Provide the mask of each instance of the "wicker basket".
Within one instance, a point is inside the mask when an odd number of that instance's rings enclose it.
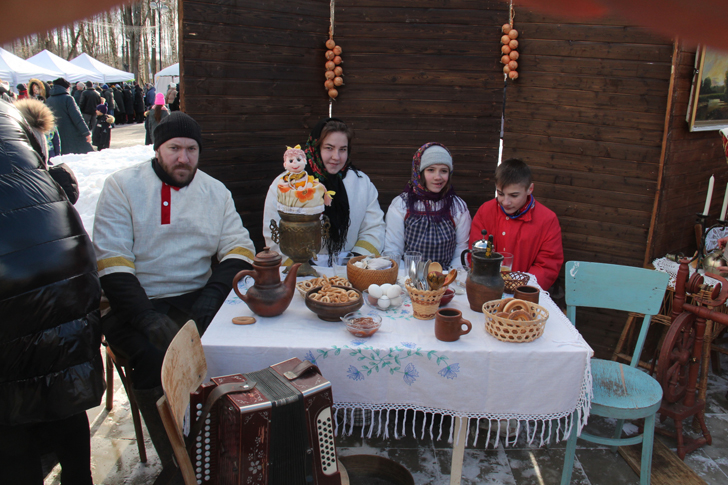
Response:
[[[391,260],[393,265],[391,268],[383,270],[375,270],[361,269],[352,264],[365,258],[367,256],[358,256],[350,259],[347,265],[347,278],[353,287],[361,291],[367,290],[371,284],[381,285],[386,283],[395,284],[397,280],[398,272],[398,265],[395,261]]]
[[[514,294],[516,288],[520,286],[527,285],[531,277],[526,273],[518,272],[510,272],[503,275],[504,285],[504,293]]]
[[[528,322],[510,320],[495,315],[500,309],[502,300],[487,301],[483,306],[483,312],[485,316],[485,330],[494,337],[501,341],[518,343],[529,342],[537,339],[543,334],[546,322],[549,318],[549,314],[547,310],[538,304],[521,300],[525,304],[529,306],[529,312],[535,320]]]
[[[410,283],[410,279],[407,279],[405,285],[411,299],[413,308],[413,314],[415,318],[423,320],[430,320],[434,318],[437,311],[438,311],[440,302],[447,289],[445,286],[436,291],[430,290],[425,291],[414,288]]]

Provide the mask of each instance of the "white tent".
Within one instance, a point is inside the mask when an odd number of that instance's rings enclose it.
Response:
[[[121,82],[133,80],[135,77],[133,73],[128,72],[114,68],[101,62],[85,53],[83,53],[70,61],[70,63],[77,66],[90,71],[99,73],[104,77],[103,82],[108,83]]]
[[[34,64],[30,63],[0,47],[0,79],[9,83],[12,89],[16,92],[15,86],[20,83],[28,83],[29,79],[34,78],[44,81],[49,81],[62,76],[62,73],[42,68]]]
[[[166,94],[169,84],[177,84],[179,81],[179,63],[176,63],[163,69],[155,74],[155,86],[156,92],[160,92]]]
[[[28,59],[27,61],[41,67],[63,73],[63,77],[68,81],[72,83],[89,81],[102,82],[104,81],[103,75],[99,73],[86,70],[67,61],[52,53],[47,50],[43,51]]]

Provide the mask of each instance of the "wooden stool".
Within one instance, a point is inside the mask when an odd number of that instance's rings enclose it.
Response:
[[[106,378],[107,382],[106,409],[111,410],[113,406],[113,391],[114,393],[112,363],[118,373],[128,397],[132,416],[140,459],[142,463],[147,463],[147,458],[140,414],[133,391],[133,384],[129,371],[128,373],[129,364],[128,360],[114,353],[104,337],[101,342],[106,348]]]

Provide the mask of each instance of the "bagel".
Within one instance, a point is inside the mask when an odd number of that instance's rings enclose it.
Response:
[[[507,318],[513,321],[529,322],[533,320],[531,316],[527,311],[523,310],[517,310],[512,312],[511,312]]]
[[[508,319],[510,315],[509,313],[503,312],[498,312],[494,314],[494,315],[498,317]]]
[[[502,299],[497,309],[498,312],[502,312],[505,311],[505,308],[508,303],[514,300],[515,299],[511,297],[509,298]]]
[[[530,303],[523,300],[514,299],[507,303],[503,309],[503,311],[509,313],[513,312],[517,310],[523,310],[527,312],[531,311],[530,310]]]

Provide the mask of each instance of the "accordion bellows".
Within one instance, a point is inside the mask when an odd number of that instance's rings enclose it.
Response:
[[[338,467],[334,438],[331,385],[315,368],[306,372],[296,379],[289,380],[284,374],[302,362],[295,357],[257,372],[213,378],[190,396],[191,413],[196,421],[208,396],[219,385],[234,382],[254,384],[253,389],[247,392],[233,392],[219,399],[213,407],[193,445],[190,454],[198,483],[204,485],[246,484],[291,485],[299,484],[340,485],[341,479]]]

